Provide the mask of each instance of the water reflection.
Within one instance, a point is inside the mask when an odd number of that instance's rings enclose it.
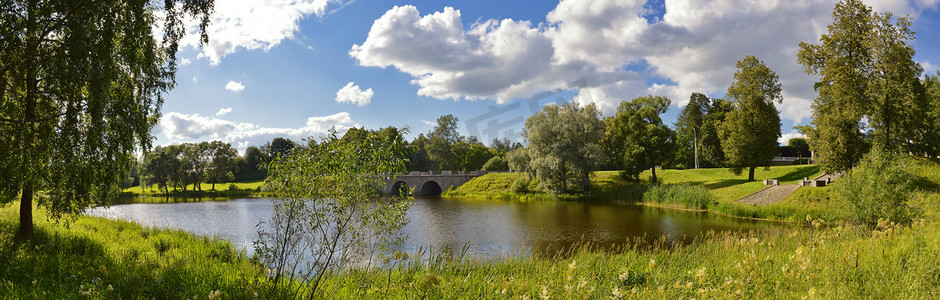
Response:
[[[615,249],[631,240],[638,240],[650,243],[663,237],[667,243],[688,243],[697,236],[710,231],[747,231],[778,227],[771,223],[734,219],[705,213],[669,210],[642,206],[604,203],[552,202],[518,202],[494,200],[471,200],[419,197],[407,214],[410,222],[401,232],[409,237],[399,250],[413,252],[423,247],[458,253],[469,241],[471,254],[500,255],[522,252],[538,256],[549,256],[566,251],[573,245],[586,242],[603,249]],[[256,224],[270,218],[273,207],[273,199],[263,198],[205,201],[186,200],[177,202],[156,199],[122,200],[108,208],[95,208],[88,211],[90,215],[129,220],[148,226],[180,229],[198,234],[218,237],[230,240],[239,247],[252,252],[252,243],[257,237]]]

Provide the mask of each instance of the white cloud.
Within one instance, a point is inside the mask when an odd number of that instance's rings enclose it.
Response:
[[[372,88],[370,88],[364,91],[360,89],[360,87],[353,82],[349,82],[349,83],[337,91],[335,101],[342,103],[347,102],[356,104],[361,107],[366,105],[370,103],[371,99],[374,95]]]
[[[933,75],[940,71],[940,67],[928,61],[924,61],[920,63],[924,71],[925,76],[926,75]]]
[[[421,120],[419,121],[426,125],[431,126],[436,126],[437,124],[436,122],[425,120]]]
[[[214,116],[221,116],[227,114],[232,111],[232,108],[230,107],[226,108],[220,108],[218,112],[214,114],[216,115]]]
[[[230,143],[242,150],[249,145],[261,145],[277,137],[284,137],[297,141],[311,137],[318,137],[326,134],[331,127],[342,133],[352,127],[358,126],[351,118],[347,111],[326,116],[309,117],[303,127],[291,128],[282,128],[264,127],[252,123],[238,122],[212,117],[203,116],[196,114],[187,114],[176,112],[169,112],[162,117],[156,131],[162,133],[170,140],[182,141],[219,140]]]
[[[805,138],[805,135],[802,134],[795,130],[788,133],[786,133],[782,134],[780,138],[778,139],[778,143],[781,145],[787,145],[790,139],[795,138]]]
[[[330,7],[339,7],[343,5],[342,0],[227,0],[216,2],[210,24],[207,30],[210,37],[208,44],[201,48],[201,52],[198,57],[208,59],[212,65],[219,64],[223,57],[241,50],[250,51],[260,49],[266,51],[276,46],[286,39],[293,39],[298,27],[299,21],[310,15],[321,17],[334,11]],[[198,48],[198,28],[192,26],[183,41],[183,46]]]
[[[195,75],[194,77],[193,75],[192,80],[194,83],[198,83],[198,79]]]
[[[651,11],[644,0],[562,0],[546,17],[547,23],[537,24],[509,19],[497,20],[480,20],[468,26],[462,23],[460,11],[450,7],[422,16],[414,6],[395,6],[375,21],[365,41],[352,46],[349,53],[361,66],[393,67],[412,76],[419,94],[440,99],[495,99],[501,103],[518,98],[530,97],[537,92],[562,88],[568,83],[584,78],[588,84],[579,91],[578,101],[597,103],[605,113],[611,114],[620,101],[647,94],[666,95],[678,106],[684,106],[693,91],[721,97],[731,82],[736,62],[748,55],[756,55],[780,76],[784,99],[778,107],[782,118],[799,122],[811,116],[810,102],[816,96],[812,86],[816,79],[795,62],[799,41],[816,43],[831,21],[833,0],[782,1],[737,1],[671,0],[665,2],[665,13],[662,18],[647,18]],[[915,2],[868,1],[878,9],[892,9],[915,13],[938,4],[939,0],[919,0]],[[661,84],[649,84],[646,79],[651,76],[667,79]]]
[[[239,92],[245,89],[245,86],[241,84],[241,82],[230,81],[226,84],[225,89],[235,92]]]
[[[180,66],[185,66],[190,64],[191,62],[191,60],[184,58],[182,58],[180,64]]]

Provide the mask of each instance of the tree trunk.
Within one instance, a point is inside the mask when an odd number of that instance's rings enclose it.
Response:
[[[23,141],[21,163],[25,165],[27,169],[19,171],[25,173],[21,197],[20,216],[20,233],[24,237],[32,239],[34,230],[33,229],[32,211],[33,189],[32,184],[34,168],[31,166],[32,162],[31,151],[33,147],[35,136],[35,124],[37,121],[36,111],[38,87],[38,77],[33,52],[38,48],[37,41],[35,37],[35,23],[33,14],[37,5],[35,1],[30,1],[27,8],[28,12],[27,23],[27,45],[25,66],[26,72],[26,97],[24,123],[24,137]]]
[[[656,178],[655,163],[651,168],[652,175],[651,179],[651,183],[657,183],[658,181],[657,176]]]
[[[750,167],[749,168],[749,176],[748,181],[754,181],[755,179],[755,175],[754,177],[756,167],[752,167],[754,166]]]
[[[32,188],[30,184],[26,184],[22,190],[20,212],[20,224],[19,233],[24,237],[29,238],[33,238],[32,206],[32,202],[33,194]]]

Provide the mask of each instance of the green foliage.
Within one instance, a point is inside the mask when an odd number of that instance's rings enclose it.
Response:
[[[918,215],[917,210],[907,204],[913,193],[913,183],[916,176],[911,172],[914,166],[908,157],[896,154],[891,154],[875,149],[868,154],[857,166],[842,178],[833,197],[838,202],[848,207],[852,212],[855,221],[873,228],[883,219],[902,224],[908,224]]]
[[[657,182],[655,167],[671,160],[675,147],[675,133],[662,123],[660,115],[668,109],[670,102],[668,98],[657,96],[645,96],[621,103],[615,116],[607,120],[604,141],[609,152],[608,156],[612,158],[621,171],[621,176],[626,179],[637,180],[640,173],[647,169],[652,171],[651,182]]]
[[[805,139],[801,138],[791,138],[788,142],[788,146],[790,147],[801,157],[805,154],[809,153],[809,145]]]
[[[372,201],[378,190],[374,187],[384,185],[389,175],[405,172],[406,146],[400,134],[366,131],[359,138],[340,140],[333,131],[318,143],[309,143],[303,147],[296,147],[287,155],[270,164],[270,175],[267,185],[279,199],[275,204],[274,213],[270,221],[259,228],[259,240],[256,244],[256,250],[261,261],[272,269],[269,289],[276,290],[283,288],[295,289],[291,293],[321,297],[325,296],[320,284],[322,278],[348,264],[368,257],[375,251],[385,250],[400,243],[403,238],[397,232],[407,221],[405,214],[411,203],[409,198]]]
[[[509,166],[504,156],[493,156],[483,165],[482,170],[487,171],[509,171]]]
[[[428,142],[426,146],[428,157],[432,163],[432,167],[437,171],[446,170],[458,170],[462,157],[458,157],[453,148],[454,144],[464,139],[457,131],[458,118],[450,114],[440,116],[437,120],[437,124],[433,131],[428,134]]]
[[[696,146],[698,149],[698,154],[701,158],[702,134],[702,129],[704,121],[710,102],[709,98],[703,94],[699,93],[693,93],[685,107],[682,110],[677,118],[675,125],[676,131],[676,146],[675,163],[677,167],[684,168],[694,168],[696,159]],[[699,165],[702,165],[700,160]]]
[[[529,188],[528,188],[530,184],[529,180],[523,177],[519,177],[514,181],[513,182],[509,189],[510,194],[511,193],[520,194],[524,194],[529,192]]]
[[[572,184],[586,192],[590,190],[590,174],[603,164],[604,158],[599,142],[603,135],[604,123],[598,119],[599,112],[593,103],[581,109],[576,102],[560,105],[547,105],[538,113],[531,116],[526,120],[523,135],[529,142],[529,147],[525,151],[529,159],[527,164],[521,167],[515,163],[522,160],[511,154],[509,160],[513,170],[525,171],[534,174],[544,189],[556,194],[571,192]]]
[[[873,143],[883,149],[895,150],[902,146],[908,150],[915,150],[926,141],[924,132],[931,129],[925,121],[928,108],[924,89],[918,78],[923,69],[913,60],[914,50],[909,44],[914,38],[910,20],[903,17],[894,19],[891,13],[877,13],[859,0],[848,0],[838,3],[833,11],[833,22],[828,27],[828,32],[820,37],[820,44],[801,43],[797,61],[804,66],[808,74],[820,76],[820,80],[815,86],[818,93],[813,105],[813,130],[805,130],[809,137],[809,142],[825,172],[846,171],[853,167]],[[862,118],[867,118],[867,125],[861,124]]]
[[[728,113],[734,109],[734,104],[730,101],[722,99],[713,99],[711,103],[708,107],[707,112],[703,119],[701,139],[702,139],[701,152],[701,159],[708,163],[708,165],[719,167],[725,165],[725,155],[721,147],[721,142],[719,134],[719,130],[724,122]]]
[[[747,56],[736,64],[738,69],[734,75],[734,81],[729,88],[726,95],[734,105],[734,110],[727,115],[719,130],[719,135],[723,152],[732,171],[736,174],[740,174],[743,168],[749,169],[749,175],[748,180],[754,180],[754,170],[761,166],[768,167],[772,159],[777,153],[777,140],[780,136],[780,123],[779,112],[775,107],[773,102],[782,102],[781,87],[778,76],[761,61],[753,56]]]
[[[164,94],[175,84],[176,55],[183,33],[188,31],[182,19],[195,19],[202,32],[200,43],[209,41],[205,31],[214,1],[103,1],[92,4],[67,1],[41,1],[7,0],[0,3],[0,46],[0,142],[0,202],[7,203],[20,195],[22,210],[21,230],[24,235],[32,236],[32,218],[30,214],[34,191],[43,191],[38,194],[53,217],[75,213],[94,203],[104,203],[118,193],[121,181],[126,178],[137,147],[149,149],[152,139],[150,131],[158,121]]]

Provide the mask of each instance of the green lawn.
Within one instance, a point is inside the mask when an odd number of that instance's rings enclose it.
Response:
[[[726,169],[722,168],[679,170],[657,170],[657,175],[661,182],[667,184],[685,184],[707,188],[719,201],[732,202],[763,188],[762,179],[779,179],[782,184],[795,184],[804,177],[813,178],[822,174],[817,165],[803,165],[801,166],[776,166],[766,170],[760,167],[755,173],[755,181],[747,182],[747,174],[735,175]],[[492,173],[476,178],[457,188],[450,196],[458,196],[512,199],[522,196],[512,194],[509,190],[512,183],[522,175],[518,173]],[[636,184],[627,182],[619,178],[617,171],[598,171],[592,178],[592,187],[600,190],[616,188]],[[646,171],[640,175],[642,180],[649,180],[652,172]],[[636,199],[612,199],[616,200],[638,200]]]
[[[259,194],[259,190],[264,184],[264,180],[254,180],[250,181],[246,181],[230,183],[215,184],[215,190],[212,190],[212,184],[201,184],[202,192],[196,191],[195,186],[191,184],[186,187],[187,192],[191,194],[200,194],[204,196],[223,196],[227,194],[236,194],[240,195],[247,194]],[[164,191],[157,188],[158,187],[154,185],[149,187],[140,186],[127,188],[122,190],[122,195],[137,196],[160,196],[164,195]],[[237,188],[237,191],[230,191],[230,184],[234,184]],[[175,191],[170,187],[171,194]],[[175,192],[182,192],[182,188]]]

